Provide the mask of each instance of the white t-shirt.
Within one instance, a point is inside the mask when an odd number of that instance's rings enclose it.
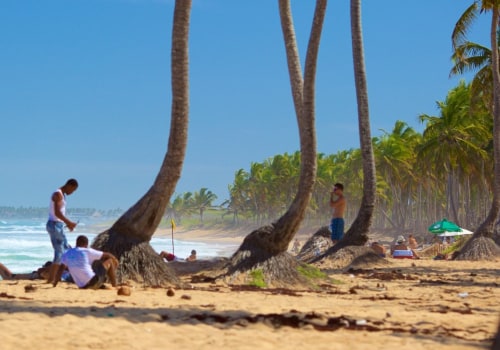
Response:
[[[92,269],[92,263],[102,257],[103,252],[90,248],[76,247],[68,250],[64,253],[61,259],[61,263],[67,266],[70,273],[74,281],[80,289],[83,287],[96,275]]]

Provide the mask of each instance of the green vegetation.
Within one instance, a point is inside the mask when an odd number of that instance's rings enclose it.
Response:
[[[461,249],[470,238],[469,236],[460,236],[456,241],[444,250],[443,250],[442,254],[450,254]]]
[[[249,283],[249,285],[261,288],[266,288],[267,286],[267,284],[264,279],[264,275],[262,270],[258,269],[257,269],[249,272],[250,275],[252,279]]]
[[[301,275],[313,283],[318,280],[325,280],[332,284],[342,284],[343,282],[331,278],[325,273],[318,268],[314,266],[306,264],[305,264],[298,266],[297,270],[300,275]]]
[[[420,114],[419,121],[426,126],[421,134],[401,120],[397,121],[391,131],[382,130],[382,135],[372,139],[377,172],[377,205],[372,226],[373,230],[386,230],[411,231],[415,233],[426,233],[429,224],[445,217],[469,229],[476,229],[484,215],[484,209],[490,206],[493,180],[492,117],[487,107],[476,102],[471,115],[471,87],[463,81],[450,91],[444,100],[437,103],[439,115]],[[260,162],[251,163],[249,169],[236,170],[234,181],[229,187],[229,199],[218,206],[211,205],[216,196],[204,187],[199,192],[176,195],[167,211],[167,215],[184,225],[259,226],[278,219],[290,205],[296,193],[300,170],[300,151],[292,154],[280,154]],[[349,203],[345,214],[346,222],[352,222],[356,216],[363,196],[362,159],[360,149],[351,149],[332,154],[318,154],[316,180],[308,210],[303,222],[303,227],[316,227],[328,223],[330,218],[328,203],[333,182],[344,182]]]
[[[298,266],[297,270],[300,274],[308,279],[323,279],[327,277],[326,273],[323,272],[318,268],[314,266],[310,265],[302,265]]]

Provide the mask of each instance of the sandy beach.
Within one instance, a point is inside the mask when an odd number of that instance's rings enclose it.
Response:
[[[2,349],[15,349],[24,347],[74,349],[90,348],[95,349],[215,349],[275,349],[279,348],[292,349],[489,349],[497,329],[500,313],[499,296],[500,262],[460,262],[428,259],[412,260],[388,259],[388,266],[351,270],[334,268],[326,264],[318,265],[331,279],[313,290],[265,289],[228,285],[218,282],[206,282],[194,283],[189,274],[180,275],[188,286],[183,289],[175,290],[172,296],[167,296],[167,288],[148,288],[130,282],[131,296],[118,295],[117,289],[80,290],[73,284],[61,283],[55,288],[41,280],[0,280],[0,326],[2,330]],[[244,236],[234,233],[230,234],[204,231],[178,233],[175,238],[238,244]],[[157,234],[169,234],[169,230]]]

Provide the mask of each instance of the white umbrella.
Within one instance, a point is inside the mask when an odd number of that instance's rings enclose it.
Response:
[[[446,231],[440,234],[438,234],[438,236],[443,237],[456,236],[473,234],[473,232],[469,230],[462,228],[461,227],[461,231],[457,232],[452,232]]]

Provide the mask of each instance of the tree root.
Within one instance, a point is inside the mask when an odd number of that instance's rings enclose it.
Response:
[[[117,280],[120,283],[130,280],[149,286],[155,287],[160,286],[181,286],[181,282],[173,272],[158,254],[151,246],[148,241],[141,242],[136,239],[113,232],[108,230],[98,235],[92,244],[93,248],[103,251],[110,252],[118,258],[120,263],[117,270]]]
[[[473,237],[469,239],[463,248],[459,251],[454,260],[470,260],[474,261],[483,260],[494,260],[500,257],[500,247],[490,238],[482,236],[477,237]]]
[[[260,285],[256,279],[261,279],[261,287],[289,288],[306,287],[310,288],[314,285],[310,280],[299,272],[299,267],[306,265],[298,260],[294,257],[286,252],[276,253],[276,248],[273,244],[272,238],[274,238],[272,230],[272,226],[267,226],[256,230],[246,237],[239,249],[232,256],[224,267],[222,273],[217,279],[221,280],[229,284]]]
[[[390,262],[376,254],[371,248],[363,246],[349,246],[334,250],[335,246],[334,246],[323,255],[314,260],[314,265],[321,268],[348,269],[356,269],[360,268],[365,269],[375,267],[389,266]]]
[[[302,248],[297,256],[298,259],[304,262],[310,263],[318,256],[326,252],[333,244],[331,237],[331,232],[327,226],[322,227],[308,239]]]

